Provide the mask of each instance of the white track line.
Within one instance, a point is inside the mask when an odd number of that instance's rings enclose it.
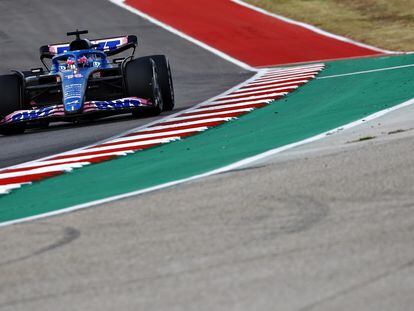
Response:
[[[130,12],[143,18],[158,26],[163,28],[168,31],[201,47],[218,56],[246,70],[251,71],[257,72],[258,70],[243,62],[234,58],[231,56],[220,51],[215,48],[204,43],[176,29],[156,19],[145,13],[140,11],[133,7],[125,4],[124,0],[107,0],[114,4],[127,10]]]
[[[139,190],[90,202],[77,205],[63,209],[43,214],[6,222],[0,223],[0,227],[29,221],[62,214],[84,209],[102,204],[111,202],[150,192],[163,189],[180,184],[198,179],[233,170],[269,157],[290,149],[326,138],[334,133],[357,126],[385,115],[391,112],[414,104],[414,98],[410,100],[393,107],[386,109],[370,115],[364,118],[344,125],[301,141],[273,149],[267,151],[252,157],[247,158],[217,169],[201,174],[186,178]]]
[[[382,68],[364,71],[355,72],[343,74],[333,75],[329,76],[319,77],[316,79],[326,79],[339,77],[357,75],[366,74],[376,72],[386,71],[399,69],[403,68],[414,67],[414,64],[409,64],[411,65],[405,65],[392,67]]]
[[[282,21],[302,27],[311,31],[327,37],[333,38],[337,40],[345,42],[361,47],[373,50],[374,51],[382,53],[389,54],[402,53],[400,52],[396,52],[383,49],[379,48],[369,45],[341,36],[333,34],[311,25],[307,24],[303,22],[299,22],[267,11],[263,9],[257,7],[240,0],[231,0],[231,1],[240,5],[256,11],[261,13],[272,17]]]

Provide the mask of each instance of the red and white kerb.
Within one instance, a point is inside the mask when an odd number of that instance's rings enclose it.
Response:
[[[0,194],[5,194],[22,185],[27,184],[64,173],[83,166],[110,160],[117,157],[181,139],[188,136],[193,135],[236,118],[253,110],[264,106],[286,95],[315,77],[324,67],[323,63],[285,68],[263,69],[256,76],[232,91],[217,98],[179,113],[160,120],[156,123],[113,139],[83,148],[6,168],[0,170]]]

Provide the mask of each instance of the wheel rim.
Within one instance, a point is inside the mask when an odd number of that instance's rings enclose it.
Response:
[[[167,68],[169,84],[171,96],[173,104],[174,104],[175,98],[174,90],[173,85],[171,70],[170,65],[168,59],[167,61]]]
[[[160,88],[158,84],[158,80],[156,71],[154,69],[153,80],[153,85],[154,103],[156,108],[160,109],[161,112],[163,109],[163,101],[162,101]]]

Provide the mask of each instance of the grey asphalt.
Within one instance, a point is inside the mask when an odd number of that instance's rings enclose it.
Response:
[[[0,229],[0,250],[0,310],[179,310],[411,310],[414,303],[414,162],[412,157],[414,150],[414,106],[393,113],[364,125],[331,136],[321,141],[290,150],[245,168],[69,214]]]
[[[394,112],[358,127],[332,135],[323,140],[287,151],[241,169],[81,211],[0,229],[0,310],[253,310],[376,310],[411,310],[414,303],[414,123],[414,106]]]
[[[139,47],[136,56],[159,54],[164,54],[169,57],[173,72],[176,95],[176,111],[201,102],[226,90],[247,79],[252,74],[241,69],[185,40],[180,38],[105,0],[72,1],[60,0],[48,1],[34,0],[1,0],[0,5],[0,73],[4,74],[13,69],[27,70],[41,66],[39,58],[39,46],[46,44],[63,42],[67,39],[66,32],[76,29],[89,29],[89,38],[94,38],[132,34],[137,34],[139,41]],[[154,118],[135,119],[127,115],[93,123],[75,126],[61,123],[45,131],[32,131],[23,135],[8,137],[0,136],[0,168],[84,146],[110,137],[154,120]]]

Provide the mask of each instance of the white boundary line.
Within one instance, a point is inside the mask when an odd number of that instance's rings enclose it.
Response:
[[[270,150],[254,156],[238,161],[226,166],[201,174],[151,187],[144,189],[102,199],[86,203],[55,211],[34,216],[6,222],[0,223],[0,227],[4,227],[9,225],[36,220],[42,218],[54,216],[92,207],[98,205],[115,201],[150,192],[166,188],[194,180],[230,171],[252,163],[266,158],[290,149],[313,142],[320,140],[335,133],[357,126],[380,117],[397,110],[414,104],[414,97],[412,99],[390,108],[388,108],[370,115],[366,117],[317,135],[304,140]]]
[[[345,42],[361,47],[369,49],[386,54],[391,54],[402,53],[404,52],[399,52],[386,50],[369,45],[355,41],[351,39],[328,32],[316,27],[309,24],[303,22],[299,22],[294,20],[277,14],[271,13],[263,9],[257,7],[253,5],[247,3],[241,0],[230,0],[233,2],[240,5],[261,13],[291,24],[297,25],[324,36],[332,38],[341,41]]]
[[[392,67],[382,68],[364,71],[355,72],[342,74],[328,76],[322,77],[317,77],[318,80],[323,79],[333,78],[347,76],[358,75],[376,72],[386,71],[399,69],[403,68],[414,67],[414,64],[409,64],[411,65],[405,65]]]
[[[137,15],[166,30],[203,48],[216,55],[244,69],[250,71],[257,71],[259,70],[241,61],[234,58],[233,57],[218,50],[213,47],[206,44],[168,25],[156,19],[145,13],[140,11],[135,8],[124,3],[124,0],[107,0],[112,3],[125,9],[132,13]]]

